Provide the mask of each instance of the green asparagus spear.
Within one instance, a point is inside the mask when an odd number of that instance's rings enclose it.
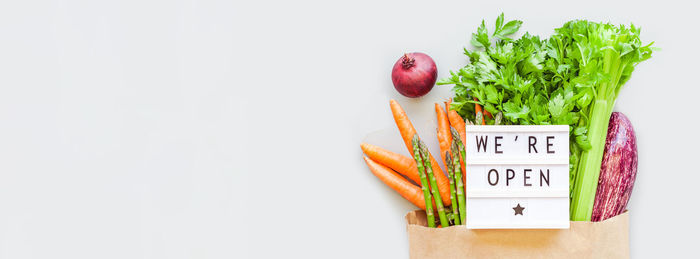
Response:
[[[444,208],[441,197],[439,192],[438,187],[435,176],[432,169],[431,163],[429,159],[429,154],[427,148],[423,142],[418,141],[422,157],[424,158],[425,168],[431,188],[430,188],[436,204],[437,210],[441,225],[445,227],[449,226],[445,213]]]
[[[458,144],[454,143],[460,141],[453,139],[453,143],[451,148],[452,152],[452,166],[454,171],[456,182],[456,194],[458,202],[460,221],[462,224],[466,224],[466,202],[464,192],[464,185],[462,181],[462,172],[461,167],[459,161],[459,155]]]
[[[475,124],[477,125],[481,125],[483,124],[483,120],[484,120],[483,114],[482,112],[478,112],[475,117]]]
[[[461,161],[462,163],[466,163],[466,152],[465,147],[463,143],[463,139],[462,141],[459,134],[453,127],[450,127],[450,129],[453,140],[458,146],[461,156]]]
[[[449,181],[450,185],[450,192],[452,204],[452,211],[455,216],[454,221],[455,225],[461,225],[460,221],[459,212],[459,207],[458,202],[456,196],[456,189],[455,185],[456,181],[454,177],[455,177],[452,160],[448,151],[446,151],[445,158],[445,167],[447,168]],[[458,180],[461,181],[461,179]]]
[[[419,140],[417,134],[413,137],[412,141],[414,156],[419,174],[425,201],[426,205],[426,212],[428,227],[435,227],[435,219],[432,204],[432,199],[430,191],[428,186],[428,182],[423,163],[423,160],[421,156],[421,151],[419,147]]]
[[[494,125],[500,125],[502,121],[503,117],[503,113],[502,112],[498,112],[494,117]]]
[[[455,214],[451,212],[448,212],[446,215],[446,216],[448,220],[451,225],[459,225],[456,220],[458,220],[458,216]]]

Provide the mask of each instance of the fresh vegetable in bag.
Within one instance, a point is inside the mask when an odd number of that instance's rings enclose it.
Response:
[[[632,191],[637,172],[637,165],[638,161],[636,139],[635,133],[630,121],[624,114],[617,112],[613,112],[610,119],[601,168],[593,209],[591,221],[601,221],[618,215],[624,212]]]
[[[556,30],[550,38],[544,39],[526,33],[518,39],[507,38],[519,29],[521,21],[512,21],[505,23],[502,13],[496,21],[495,31],[490,35],[483,21],[472,37],[472,45],[478,49],[472,51],[464,50],[471,63],[456,71],[451,71],[451,76],[438,81],[438,85],[454,85],[455,96],[451,107],[467,120],[479,124],[494,124],[547,125],[570,125],[570,162],[571,220],[590,220],[600,171],[609,119],[616,99],[624,83],[628,81],[636,65],[651,57],[652,50],[651,44],[643,45],[639,37],[641,28],[634,26],[616,25],[579,20],[571,21]],[[503,121],[498,120],[489,114],[503,114]]]

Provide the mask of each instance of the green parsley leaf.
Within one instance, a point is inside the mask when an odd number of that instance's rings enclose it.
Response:
[[[491,45],[490,42],[487,29],[486,30],[485,22],[482,20],[481,26],[477,29],[477,33],[473,33],[472,36],[471,44],[476,47],[488,47]]]
[[[519,20],[514,20],[505,24],[498,33],[494,35],[496,37],[500,39],[503,39],[519,30],[523,22]]]

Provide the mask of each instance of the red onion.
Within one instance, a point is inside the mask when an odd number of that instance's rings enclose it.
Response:
[[[423,53],[416,52],[404,54],[395,64],[392,70],[392,81],[396,90],[404,96],[413,98],[422,96],[428,93],[433,87],[437,78],[437,70],[436,65],[431,57]]]

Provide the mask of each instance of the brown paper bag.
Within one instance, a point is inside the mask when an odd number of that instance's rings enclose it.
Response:
[[[463,226],[455,226],[444,228],[428,228],[425,213],[421,209],[406,214],[410,258],[565,258],[569,259],[578,258],[629,258],[629,212],[625,213],[601,222],[580,222],[572,221],[569,229],[488,229],[470,230]]]

